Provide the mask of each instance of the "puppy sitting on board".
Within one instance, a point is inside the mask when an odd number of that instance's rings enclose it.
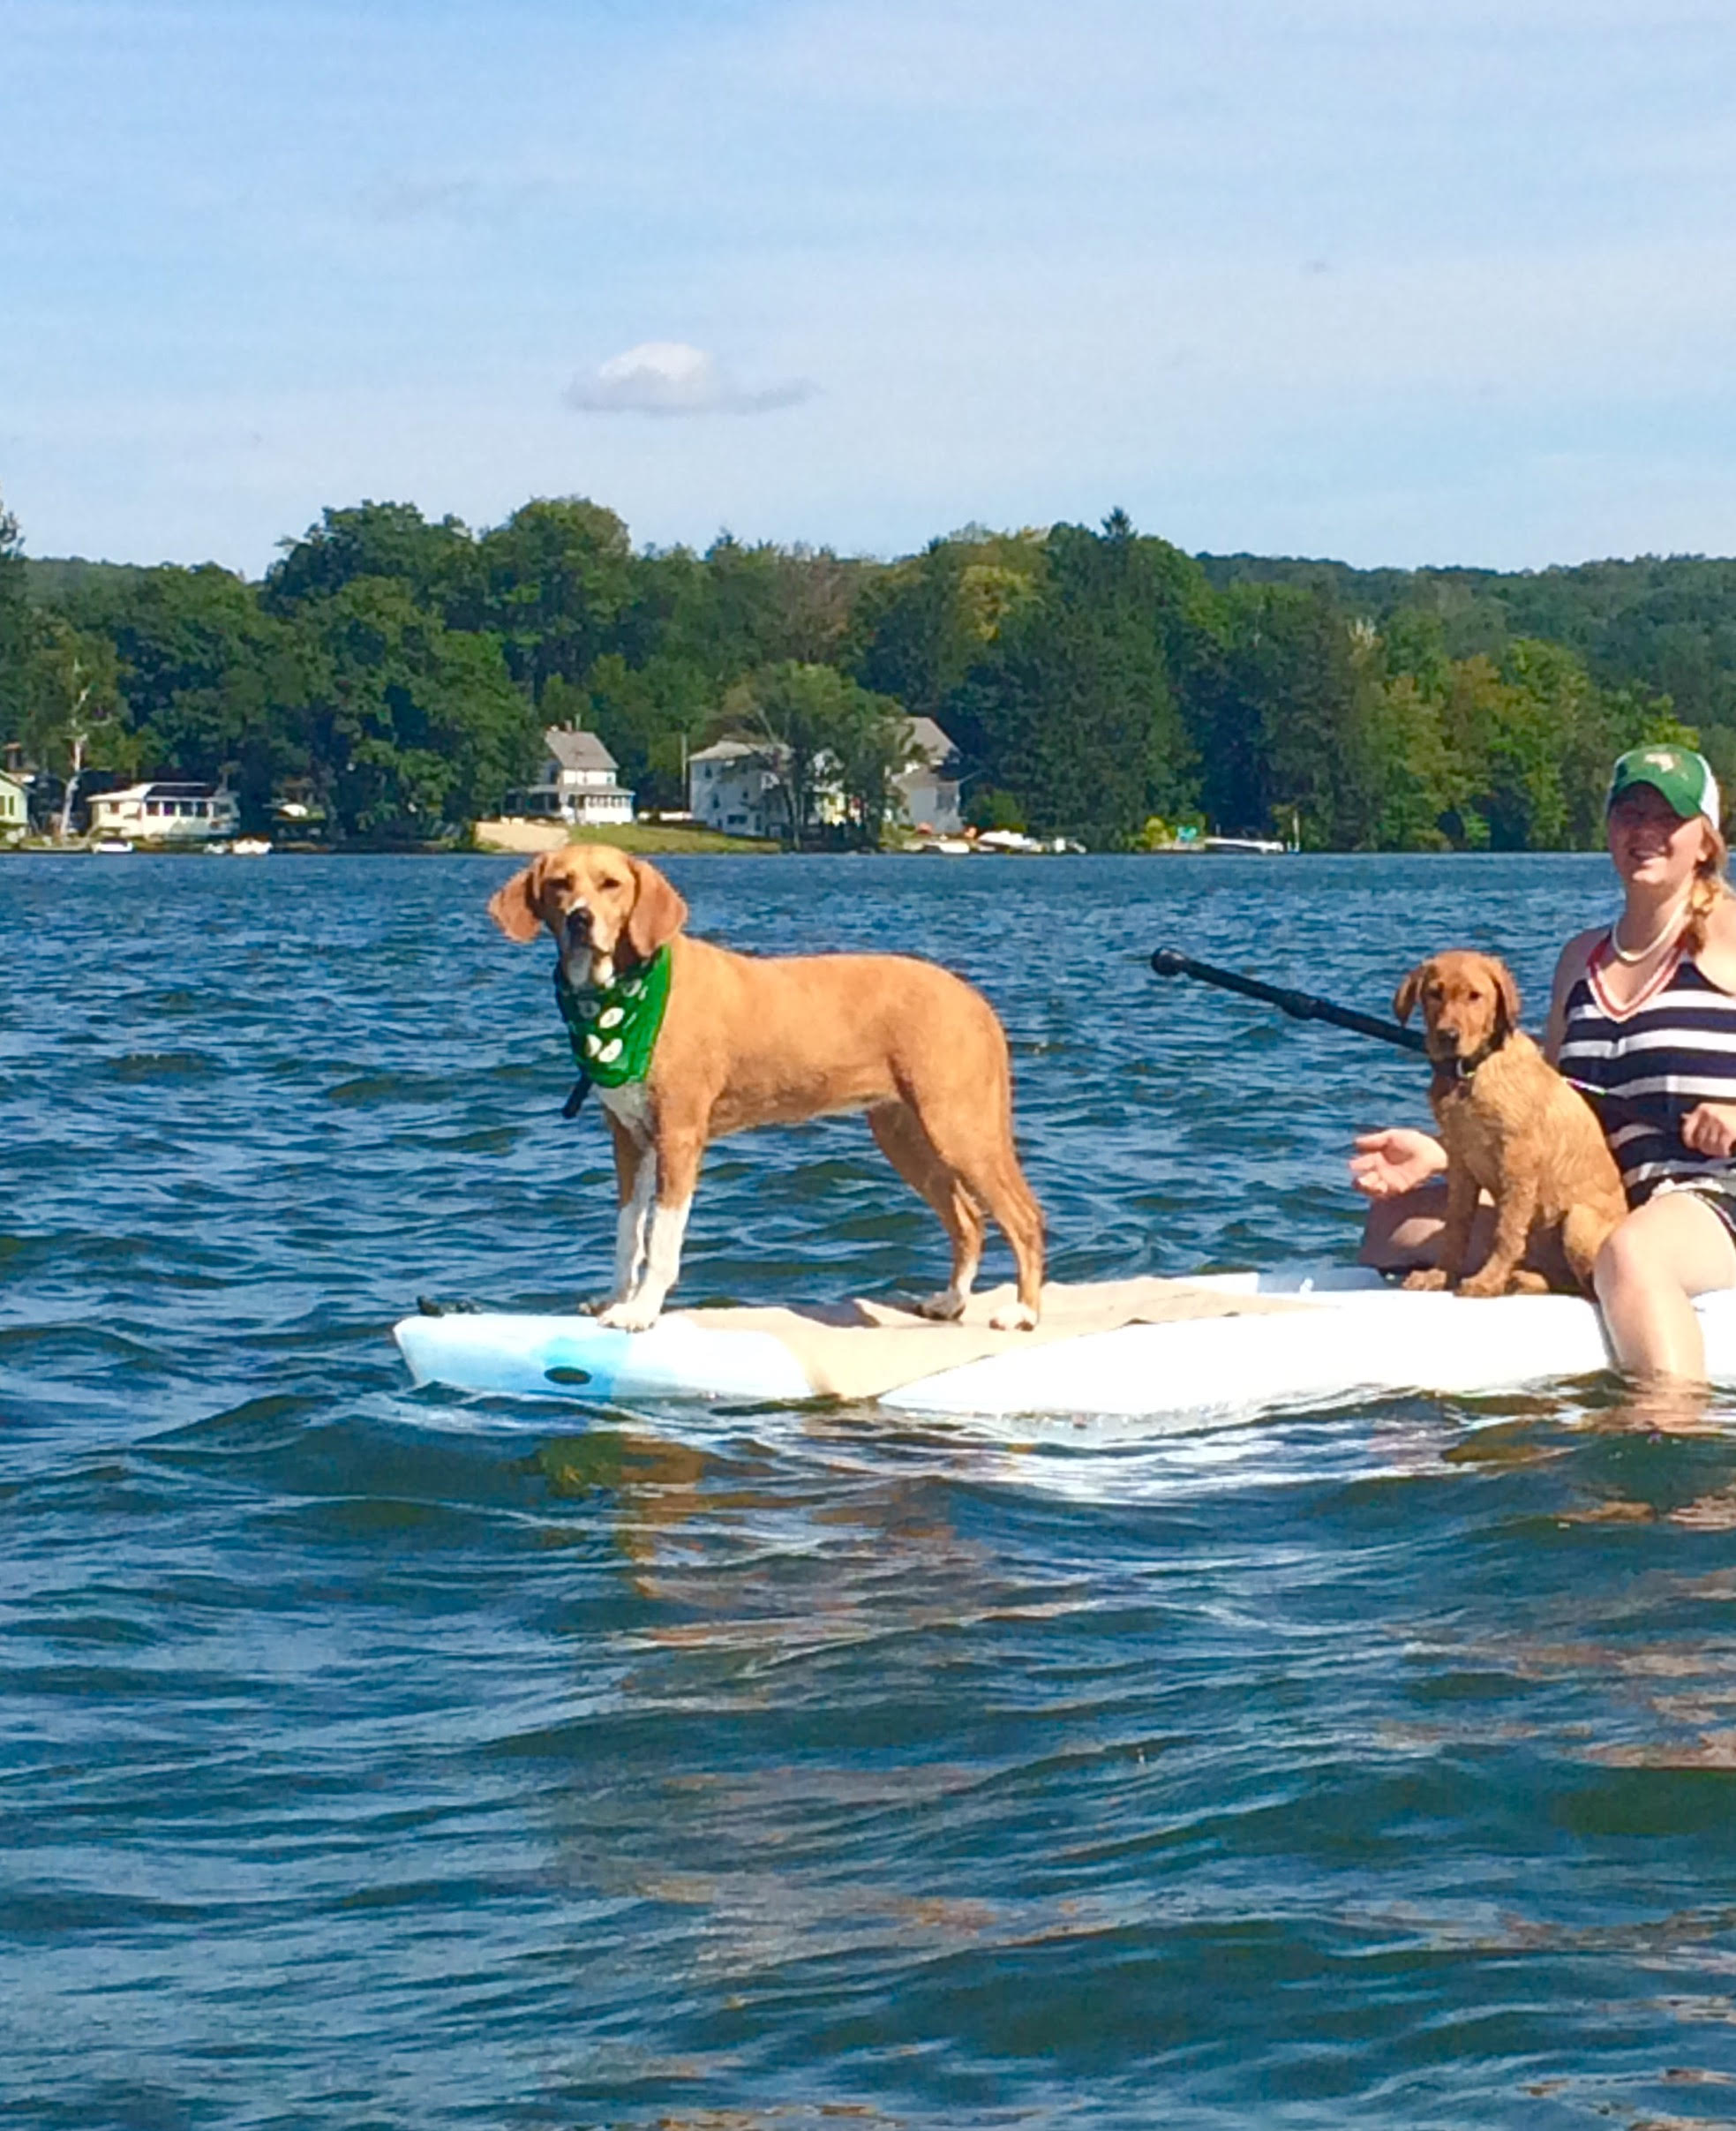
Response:
[[[1027,1329],[1038,1322],[1043,1268],[1043,1221],[1014,1153],[1008,1044],[996,1015],[981,994],[941,968],[909,957],[851,954],[754,960],[685,937],[686,902],[657,869],[607,846],[579,845],[541,855],[494,893],[487,911],[510,939],[529,944],[545,926],[557,945],[556,989],[581,1068],[597,1088],[613,1136],[620,1204],[613,1291],[597,1308],[602,1322],[632,1331],[650,1327],[678,1276],[681,1245],[705,1145],[725,1133],[859,1109],[898,1172],[938,1214],[953,1247],[950,1287],[921,1306],[925,1314],[949,1320],[962,1314],[980,1264],[986,1211],[1006,1234],[1017,1264],[1017,1299],[991,1320],[996,1329]]]
[[[1409,1273],[1406,1288],[1435,1289],[1453,1285],[1468,1297],[1548,1291],[1547,1276],[1526,1262],[1535,1239],[1559,1231],[1563,1254],[1580,1288],[1589,1293],[1593,1264],[1605,1238],[1627,1210],[1620,1174],[1592,1110],[1518,1028],[1519,994],[1512,972],[1496,958],[1465,950],[1435,955],[1406,975],[1394,999],[1394,1013],[1402,1023],[1420,1002],[1432,1074],[1429,1099],[1448,1159],[1447,1216],[1436,1267]],[[1487,1192],[1494,1204],[1494,1237],[1487,1259],[1475,1276],[1462,1278],[1480,1192]]]

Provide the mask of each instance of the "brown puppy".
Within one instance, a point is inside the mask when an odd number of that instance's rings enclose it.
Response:
[[[739,1130],[860,1108],[894,1168],[938,1213],[953,1246],[951,1286],[921,1306],[927,1315],[954,1319],[962,1314],[981,1261],[986,1209],[1005,1232],[1016,1259],[1018,1299],[993,1319],[997,1329],[1027,1329],[1038,1322],[1043,1266],[1042,1218],[1013,1150],[1008,1047],[997,1018],[980,994],[941,968],[906,957],[845,954],[754,960],[684,937],[685,900],[656,869],[606,846],[579,845],[541,855],[493,894],[487,910],[508,937],[527,944],[545,926],[555,940],[567,983],[581,994],[614,983],[671,946],[668,1003],[644,1081],[597,1090],[613,1133],[620,1206],[613,1293],[598,1307],[604,1322],[635,1331],[652,1324],[678,1275],[681,1243],[703,1150],[710,1139]]]
[[[1429,1099],[1448,1156],[1447,1217],[1436,1269],[1412,1272],[1407,1288],[1432,1289],[1455,1284],[1465,1296],[1547,1291],[1548,1279],[1523,1264],[1533,1239],[1557,1230],[1568,1266],[1582,1289],[1590,1291],[1592,1265],[1608,1233],[1627,1211],[1619,1171],[1592,1111],[1517,1027],[1520,1002],[1516,983],[1503,961],[1480,953],[1456,950],[1436,955],[1409,973],[1397,991],[1394,1011],[1403,1022],[1420,1000],[1433,1073]],[[1462,1278],[1480,1190],[1489,1193],[1495,1208],[1495,1235],[1486,1261],[1472,1277]]]

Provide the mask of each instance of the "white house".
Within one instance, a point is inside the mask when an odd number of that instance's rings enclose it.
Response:
[[[509,794],[504,811],[508,815],[557,819],[577,825],[632,822],[635,809],[635,793],[619,784],[617,762],[595,733],[571,727],[549,727],[543,734],[547,753],[537,780],[521,792]]]
[[[14,778],[0,772],[0,842],[16,841],[25,834],[28,826],[27,796],[24,787]]]
[[[689,808],[696,821],[708,827],[748,837],[777,838],[788,829],[786,803],[779,787],[778,765],[781,750],[772,742],[729,738],[689,757]],[[961,827],[958,779],[945,773],[956,753],[950,738],[933,719],[918,716],[908,720],[916,761],[892,781],[897,796],[892,818],[942,834],[956,834]],[[817,813],[823,823],[842,821],[845,812],[841,794],[822,779],[816,794]]]
[[[959,780],[946,772],[957,756],[952,741],[933,719],[920,715],[910,719],[912,742],[918,757],[913,765],[895,779],[905,819],[911,826],[926,829],[941,835],[956,835],[962,827]]]
[[[690,755],[688,761],[688,806],[696,822],[706,827],[744,837],[775,839],[787,827],[787,809],[778,786],[778,749],[769,743],[725,739]]]
[[[91,828],[94,834],[147,843],[194,845],[233,837],[239,825],[239,806],[232,793],[192,783],[151,782],[94,795],[89,803]]]

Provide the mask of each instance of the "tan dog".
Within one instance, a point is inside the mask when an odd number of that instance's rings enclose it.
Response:
[[[1558,1231],[1566,1261],[1581,1287],[1589,1292],[1593,1263],[1608,1233],[1627,1211],[1619,1172],[1594,1113],[1517,1026],[1521,1001],[1512,972],[1496,958],[1464,950],[1437,954],[1409,973],[1396,994],[1394,1011],[1403,1022],[1420,1001],[1432,1073],[1429,1099],[1448,1156],[1447,1216],[1436,1268],[1410,1273],[1407,1288],[1456,1287],[1469,1297],[1548,1291],[1549,1279],[1525,1261],[1541,1238]],[[1462,1279],[1480,1190],[1488,1192],[1496,1209],[1493,1243],[1481,1269]]]
[[[682,1239],[705,1145],[713,1138],[746,1128],[864,1108],[873,1134],[898,1172],[938,1213],[953,1246],[951,1286],[921,1306],[927,1315],[954,1319],[962,1314],[981,1260],[985,1209],[1006,1234],[1017,1262],[1018,1299],[992,1320],[997,1329],[1028,1329],[1038,1321],[1043,1267],[1042,1218],[1013,1150],[1008,1046],[996,1014],[979,993],[936,965],[883,954],[754,960],[684,937],[685,900],[658,870],[608,847],[582,845],[544,855],[503,885],[488,902],[489,914],[511,939],[528,944],[545,926],[555,940],[567,983],[579,993],[610,984],[671,945],[668,1005],[643,1082],[597,1090],[613,1133],[620,1206],[613,1292],[597,1309],[604,1322],[634,1331],[652,1324],[678,1275]]]

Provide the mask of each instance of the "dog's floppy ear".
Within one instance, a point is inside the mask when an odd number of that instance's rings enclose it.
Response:
[[[1497,1014],[1504,1025],[1501,1034],[1510,1034],[1518,1028],[1521,1006],[1521,998],[1516,980],[1505,961],[1491,957],[1491,965],[1497,990]]]
[[[640,960],[648,960],[680,929],[688,915],[688,905],[676,889],[655,867],[635,859],[632,862],[637,890],[626,930],[629,944]]]
[[[1422,986],[1431,965],[1426,961],[1415,967],[1401,983],[1394,1000],[1394,1012],[1400,1023],[1407,1022],[1417,1004]]]
[[[487,913],[510,939],[523,945],[534,939],[541,929],[540,892],[542,883],[542,862],[540,856],[509,879],[488,900]]]

